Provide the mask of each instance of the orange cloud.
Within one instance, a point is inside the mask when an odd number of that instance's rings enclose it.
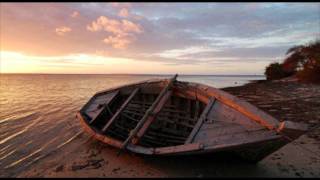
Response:
[[[75,18],[79,16],[80,15],[78,11],[74,11],[70,16],[73,18]]]
[[[104,31],[112,33],[114,35],[106,37],[104,40],[105,43],[110,45],[115,48],[122,49],[126,48],[129,44],[135,40],[135,34],[139,34],[143,32],[143,30],[141,26],[130,21],[125,19],[121,20],[110,19],[110,18],[104,16],[100,16],[97,20],[92,22],[91,25],[87,25],[87,30],[92,31],[90,32]]]
[[[62,36],[66,33],[72,31],[72,29],[68,27],[64,26],[60,27],[55,29],[56,34]]]
[[[109,44],[113,47],[117,49],[125,49],[132,41],[128,36],[124,36],[118,35],[116,36],[109,36],[103,40],[106,44]]]
[[[123,8],[119,11],[118,16],[123,17],[128,17],[129,15],[129,11],[127,10],[129,9]]]
[[[127,20],[119,20],[111,19],[107,17],[103,16],[100,16],[97,20],[97,21],[92,22],[91,26],[89,25],[87,26],[87,30],[94,32],[96,31],[100,31],[102,30],[116,34],[121,34],[121,35],[129,33],[139,33],[143,32],[143,31],[140,25]]]

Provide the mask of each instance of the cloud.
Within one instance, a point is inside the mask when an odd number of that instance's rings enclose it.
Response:
[[[72,31],[72,29],[68,27],[64,26],[60,27],[55,29],[56,34],[62,36],[66,33]]]
[[[110,44],[112,47],[120,49],[124,49],[125,48],[136,39],[135,35],[143,32],[143,30],[141,26],[130,21],[125,19],[121,20],[112,19],[105,16],[100,16],[97,20],[92,22],[91,25],[87,25],[87,30],[93,32],[101,31],[105,31],[110,33],[113,34],[104,39],[105,44]]]
[[[73,18],[75,18],[79,16],[80,15],[78,11],[74,11],[70,16]]]
[[[166,50],[160,53],[155,53],[154,55],[161,57],[168,58],[184,59],[182,58],[184,57],[188,57],[190,55],[201,53],[215,52],[219,52],[221,50],[211,48],[204,46],[193,46],[195,47],[190,47],[182,49],[174,49]]]
[[[133,41],[129,38],[128,37],[130,36],[124,36],[118,35],[116,36],[109,36],[103,40],[106,44],[110,44],[113,47],[117,49],[124,49]]]
[[[92,24],[87,26],[87,30],[94,32],[103,30],[111,33],[124,35],[128,33],[139,33],[143,32],[143,31],[140,25],[127,20],[117,20],[109,18],[105,16],[100,16],[97,20],[92,22]]]
[[[83,53],[88,54],[97,52],[107,57],[122,57],[131,58],[137,61],[159,62],[184,66],[186,64],[200,64],[207,68],[205,63],[220,62],[231,64],[235,62],[271,62],[278,59],[290,46],[302,44],[319,36],[319,3],[290,3],[286,4],[270,3],[181,3],[134,3],[130,4],[120,3],[68,3],[46,4],[2,3],[1,8],[1,48],[8,51],[16,51],[21,50],[29,54],[48,55],[55,56],[59,55]],[[60,29],[62,25],[72,28],[72,34],[67,30]],[[76,22],[72,15],[75,11],[79,13]],[[52,36],[53,31],[57,28],[57,36]],[[126,16],[125,10],[129,12],[127,18],[118,15]],[[62,39],[58,34],[65,35]],[[134,16],[143,17],[139,19]],[[40,42],[31,44],[29,42]],[[130,47],[123,51],[126,47]]]
[[[125,18],[129,16],[129,12],[128,9],[124,8],[123,8],[119,11],[118,16],[123,17]]]

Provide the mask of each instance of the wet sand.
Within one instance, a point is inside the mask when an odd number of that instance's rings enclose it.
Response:
[[[19,177],[320,177],[320,95],[320,85],[304,84],[293,82],[257,82],[237,87],[223,88],[228,92],[246,100],[251,103],[264,110],[279,120],[289,120],[299,122],[303,122],[309,125],[311,130],[293,142],[288,144],[256,164],[251,164],[228,154],[215,154],[196,156],[164,157],[147,157],[131,153],[123,153],[118,158],[117,154],[118,150],[107,145],[101,143],[91,138],[84,132],[80,133],[74,140],[30,165],[28,169],[18,174],[12,175]]]

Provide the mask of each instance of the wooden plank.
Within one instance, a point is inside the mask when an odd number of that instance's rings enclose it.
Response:
[[[249,129],[264,128],[266,127],[260,125],[260,124],[255,121],[252,120],[248,117],[232,108],[219,101],[218,100],[215,104],[214,108],[212,109],[208,115],[208,120],[217,121],[222,121],[228,123],[235,123],[240,124],[244,126]]]
[[[162,115],[159,114],[157,117],[158,121],[162,121],[170,123],[179,125],[191,128],[195,127],[194,126],[194,125],[183,122],[181,122],[175,121],[170,119],[170,117]],[[141,113],[135,112],[124,110],[122,115],[126,116],[125,117],[130,119],[134,121],[139,121],[138,119],[134,119],[134,118],[126,114],[131,114],[141,116],[142,118],[143,114]],[[192,119],[185,117],[181,117],[182,119],[183,120],[187,122]],[[169,118],[166,118],[167,117]]]
[[[244,126],[237,124],[232,124],[225,126],[218,126],[209,128],[204,126],[209,125],[205,123],[203,125],[195,136],[193,142],[203,142],[222,136],[234,135],[240,133],[244,133],[249,132]],[[210,124],[210,125],[214,125],[215,123],[214,124]],[[260,129],[255,129],[258,130]]]
[[[246,132],[232,134],[229,134],[224,136],[214,137],[207,139],[207,141],[203,142],[205,146],[205,147],[224,148],[237,144],[238,145],[244,145],[249,142],[252,142],[264,140],[272,138],[280,138],[281,136],[282,135],[278,135],[275,131],[272,131],[265,129],[261,130]],[[198,142],[196,143],[200,143],[202,142]]]
[[[109,106],[106,106],[106,108],[109,113],[109,114],[113,116],[115,114],[110,110]]]
[[[94,102],[94,103],[99,104],[103,103],[107,100],[110,99],[110,94],[114,94],[115,93],[116,94],[120,91],[118,90],[116,91],[112,92],[114,93],[106,94],[102,95],[97,97]]]
[[[183,131],[177,131],[173,129],[164,127],[161,128],[161,129],[168,134],[169,134],[169,133],[177,136],[181,136],[187,138],[187,137],[189,134],[187,132]],[[156,130],[158,129],[155,128],[151,128]]]
[[[96,131],[91,128],[93,127],[88,126],[85,119],[82,115],[81,112],[78,112],[76,115],[78,119],[79,119],[81,124],[83,128],[88,134],[94,138],[95,138],[100,141],[110,145],[114,147],[120,148],[121,146],[121,142],[112,138],[110,138],[106,136],[96,132]]]
[[[188,144],[192,142],[194,137],[200,128],[207,117],[208,114],[212,108],[216,100],[215,98],[210,98],[209,102],[206,106],[197,122],[189,136],[185,142],[185,144]]]
[[[76,115],[78,119],[79,119],[82,126],[85,131],[94,138],[102,142],[110,145],[114,147],[119,148],[122,146],[122,142],[120,142],[120,141],[101,134],[100,133],[96,133],[86,122],[86,121],[81,114],[80,110]],[[138,153],[149,154],[153,154],[154,150],[154,148],[146,148],[139,146],[129,144],[127,148],[132,151]]]
[[[243,126],[242,124],[235,122],[228,122],[220,120],[214,119],[214,123],[204,123],[200,130],[204,130],[213,131],[215,129],[222,128],[230,126],[241,126],[239,125]],[[256,129],[260,129],[264,128],[260,126],[259,128],[257,127]],[[248,129],[245,127],[244,127],[244,128]]]
[[[130,143],[127,147],[128,150],[129,148],[129,150],[134,152],[146,154],[150,155],[154,153],[154,148],[147,148],[140,146],[132,145]]]
[[[117,111],[107,123],[104,127],[103,126],[102,132],[106,132],[106,131],[111,125],[119,116],[121,113],[133,98],[138,92],[139,90],[139,88],[136,88],[130,95]]]
[[[184,137],[180,136],[178,136],[170,135],[158,132],[152,131],[148,131],[148,133],[144,135],[146,137],[150,139],[152,139],[157,140],[158,136],[160,138],[167,138],[165,139],[169,141],[167,142],[170,142],[170,140],[176,140],[176,142],[183,143],[185,139]],[[127,133],[127,134],[129,133],[129,129],[125,127],[123,127],[119,125],[115,124],[116,127],[120,129],[122,133]]]
[[[204,102],[208,101],[208,97],[214,97],[221,102],[226,105],[230,107],[243,114],[252,120],[267,128],[271,130],[277,129],[279,125],[279,122],[271,116],[254,106],[249,103],[234,96],[224,91],[211,87],[197,83],[194,83],[190,82],[185,86],[188,88],[182,88],[178,86],[176,86],[176,90],[177,89],[179,93],[183,94],[186,96],[194,96],[194,88],[198,89],[197,95],[196,95],[198,99]]]
[[[162,111],[165,112],[171,112],[176,114],[181,113],[185,115],[189,115],[189,112],[183,111],[183,110],[168,108],[168,104],[167,103],[165,107],[163,107]],[[131,105],[131,102],[126,109],[127,110],[141,111],[142,110],[143,112],[147,110],[149,108],[145,107],[145,108],[141,106],[139,107],[135,107]],[[187,117],[188,118],[191,120],[191,118]],[[177,107],[172,107],[175,108]]]
[[[143,135],[149,127],[154,120],[155,120],[156,116],[160,111],[170,97],[172,93],[172,91],[167,91],[167,92],[161,100],[157,105],[152,113],[152,115],[147,118],[146,122],[145,122],[137,133],[135,137],[133,137],[133,144],[137,144],[139,140]]]
[[[127,118],[133,121],[134,121],[138,122],[139,120],[140,119],[136,119],[132,117],[131,116],[126,114],[124,110],[123,112],[124,113],[120,114]]]
[[[162,145],[165,145],[169,143],[179,144],[183,144],[184,140],[175,139],[171,138],[171,139],[168,138],[158,137],[151,135],[148,133],[144,135],[144,137],[143,141],[146,140],[150,141],[148,142],[157,143],[162,143]]]
[[[174,139],[184,141],[185,139],[185,137],[174,135],[170,135],[166,133],[166,134],[153,131],[148,131],[147,135],[148,134],[149,134],[153,136],[154,136],[158,137],[157,136],[170,139]]]
[[[91,124],[97,119],[98,119],[98,116],[105,110],[106,106],[108,106],[112,100],[116,99],[115,98],[119,93],[119,91],[115,91],[114,93],[113,91],[113,95],[112,93],[110,98],[108,98],[107,102],[106,102],[102,105],[104,106],[100,108],[92,118],[90,122],[88,123]]]
[[[159,115],[158,116],[159,118],[178,119],[178,118],[183,121],[196,121],[196,119],[193,119],[190,117],[186,115],[190,115],[186,113],[188,112],[184,112],[179,110],[173,110],[163,107]],[[124,112],[132,113],[135,114],[143,116],[144,114],[141,113],[141,109],[143,108],[137,109],[139,108],[131,108],[127,107]],[[171,112],[176,114],[166,114],[166,112]],[[184,116],[182,115],[180,114],[184,114]],[[177,123],[179,123],[178,121]]]
[[[150,102],[145,101],[147,102],[136,101],[138,100],[133,100],[132,103],[129,104],[132,106],[138,105],[138,107],[145,106],[145,107],[149,107],[154,103]],[[168,108],[175,108],[175,106],[173,105],[169,105],[169,104],[165,106]]]
[[[174,146],[168,147],[155,148],[154,150],[154,154],[169,154],[182,152],[193,151],[199,150],[203,148],[202,144],[197,143],[193,143],[191,144],[187,144]]]
[[[98,103],[95,101],[91,103],[86,110],[87,115],[89,112],[94,112],[98,110],[99,103]]]
[[[190,99],[186,99],[187,100],[186,111],[187,113],[184,114],[187,115],[191,116],[191,100]]]
[[[200,101],[196,100],[195,108],[195,112],[194,117],[195,120],[198,119],[198,114],[200,110],[199,109],[199,102]]]
[[[109,128],[108,133],[109,134],[113,134],[113,136],[119,137],[125,139],[126,137],[126,136],[121,130],[120,132],[118,131],[110,130]]]
[[[172,91],[170,91],[168,90],[170,89],[177,77],[177,75],[176,75],[169,81],[168,85],[164,88],[163,89],[154,102],[139,122],[135,128],[135,129],[132,130],[129,136],[123,144],[122,147],[120,150],[126,147],[136,135],[141,128],[144,123],[145,125],[146,120],[148,120],[148,123],[154,119],[156,117],[156,113],[154,112],[160,111],[163,106],[165,103],[169,96],[167,95],[171,95]],[[154,117],[153,118],[153,119],[149,119],[150,116]],[[158,105],[161,101],[161,105],[159,107]],[[168,92],[169,91],[169,94]]]
[[[194,90],[198,87],[189,87],[187,86],[183,88],[180,87],[180,88],[175,87],[174,92],[174,94],[181,97],[190,99],[194,100],[199,101],[206,104],[209,102],[209,99],[211,96],[204,93],[200,91],[199,93],[198,90]]]
[[[271,116],[254,106],[249,103],[238,98],[224,91],[219,90],[211,87],[206,87],[203,85],[201,85],[200,88],[205,89],[203,88],[207,88],[207,90],[205,90],[208,95],[216,97],[217,99],[227,105],[243,114],[253,120],[265,127],[271,130],[276,129],[279,124],[279,122]]]

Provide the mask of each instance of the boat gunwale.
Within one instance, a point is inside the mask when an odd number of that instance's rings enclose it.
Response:
[[[92,102],[97,96],[113,92],[113,91],[117,91],[119,89],[126,88],[132,86],[138,86],[147,83],[158,83],[166,81],[168,79],[150,79],[152,80],[148,80],[140,81],[128,84],[121,85],[109,88],[96,92],[79,111],[80,112],[84,112],[84,108],[85,110],[89,104],[90,105]]]
[[[275,135],[263,138],[258,141],[249,141],[245,143],[238,143],[223,145],[212,145],[206,146],[202,143],[192,143],[166,147],[157,147],[159,148],[146,147],[139,145],[130,144],[126,147],[133,152],[141,154],[150,155],[170,155],[195,154],[211,152],[217,152],[235,148],[245,148],[245,146],[254,144],[258,144],[263,142],[275,140],[279,139],[279,140],[283,137],[280,135]],[[89,126],[83,116],[78,111],[77,115],[86,132],[96,139],[113,147],[118,148],[122,147],[122,141],[117,140],[113,138],[103,135],[97,132]],[[168,151],[169,148],[173,149]]]
[[[132,151],[132,152],[149,155],[155,154],[159,155],[164,154],[170,154],[173,152],[169,151],[162,151],[168,148],[172,148],[176,147],[177,152],[185,152],[185,150],[193,151],[201,149],[201,148],[198,143],[192,143],[188,144],[184,144],[175,146],[163,147],[154,148],[150,147],[145,147],[140,145],[130,144],[126,148]],[[77,115],[85,131],[91,135],[91,136],[100,141],[116,148],[121,148],[122,146],[122,141],[120,141],[105,135],[103,135],[98,132],[86,123],[85,117],[82,116],[80,112],[78,112]],[[190,148],[184,148],[186,147],[192,147]]]

